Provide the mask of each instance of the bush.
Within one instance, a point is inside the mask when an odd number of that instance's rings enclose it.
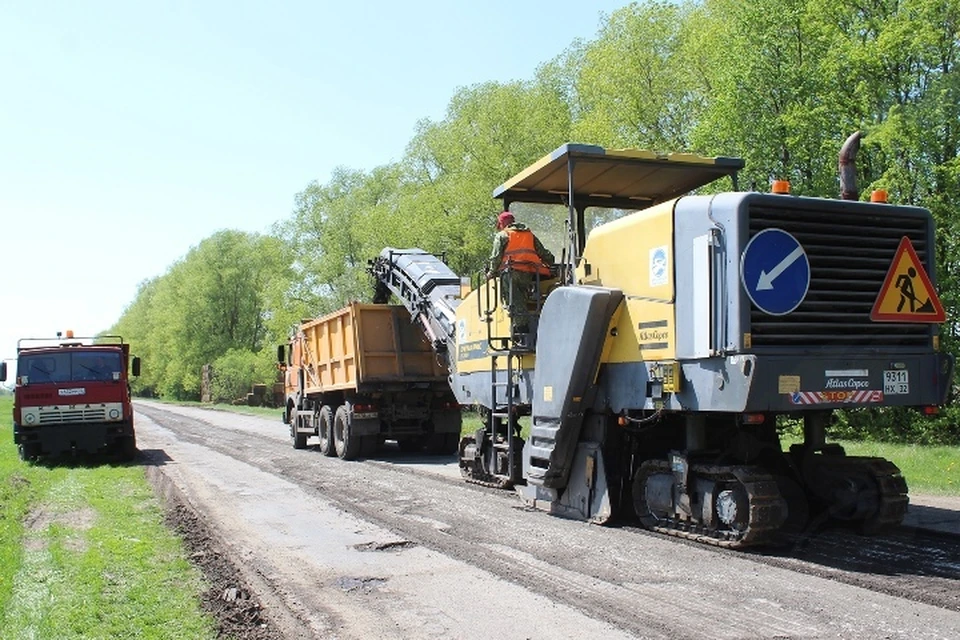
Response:
[[[245,399],[253,384],[262,383],[271,383],[276,379],[277,370],[271,353],[263,351],[255,353],[247,350],[231,349],[213,363],[211,379],[211,401],[215,403],[230,403]]]
[[[828,432],[831,439],[864,440],[905,444],[934,445],[960,445],[960,407],[949,406],[941,409],[937,416],[925,416],[913,410],[901,407],[860,409],[839,411],[835,412],[835,420]]]

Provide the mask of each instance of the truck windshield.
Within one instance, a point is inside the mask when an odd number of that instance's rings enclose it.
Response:
[[[67,351],[63,352],[36,354],[21,354],[18,360],[17,372],[22,384],[108,380],[119,379],[121,370],[121,358],[119,352]]]

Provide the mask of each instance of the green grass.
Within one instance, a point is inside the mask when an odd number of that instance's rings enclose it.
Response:
[[[845,448],[848,455],[882,457],[891,461],[899,467],[908,484],[910,492],[914,494],[960,496],[960,447],[904,445],[870,442],[857,442],[843,441],[839,443]]]
[[[275,418],[280,421],[283,408],[259,407],[253,407],[245,405],[234,405],[222,403],[205,403],[194,401],[175,401],[160,399],[149,399],[150,401],[181,406],[191,406],[200,408],[218,410],[257,416]]]
[[[199,599],[205,587],[201,573],[188,562],[181,541],[163,525],[163,509],[147,483],[142,467],[105,465],[92,467],[31,465],[20,461],[12,441],[11,397],[0,397],[0,639],[29,638],[128,638],[189,639],[217,637],[214,619],[200,610]]]

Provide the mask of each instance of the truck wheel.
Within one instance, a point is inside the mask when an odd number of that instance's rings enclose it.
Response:
[[[326,456],[332,456],[336,455],[336,449],[334,441],[334,420],[332,408],[327,405],[323,405],[320,410],[318,421],[318,432],[320,443],[319,449],[322,454]]]
[[[292,445],[294,449],[305,449],[307,445],[307,434],[299,433],[298,429],[300,417],[300,412],[296,409],[292,409],[290,416],[290,432]]]
[[[134,460],[137,454],[137,447],[135,433],[131,432],[120,441],[118,449],[117,456],[121,462],[130,462]]]
[[[354,460],[359,454],[361,443],[361,439],[351,433],[351,419],[346,406],[342,405],[336,411],[334,422],[334,439],[337,456],[344,460]]]

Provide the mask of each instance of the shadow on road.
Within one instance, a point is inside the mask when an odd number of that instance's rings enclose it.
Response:
[[[142,466],[151,466],[153,467],[162,466],[174,460],[162,449],[140,449],[135,464],[139,464]]]

